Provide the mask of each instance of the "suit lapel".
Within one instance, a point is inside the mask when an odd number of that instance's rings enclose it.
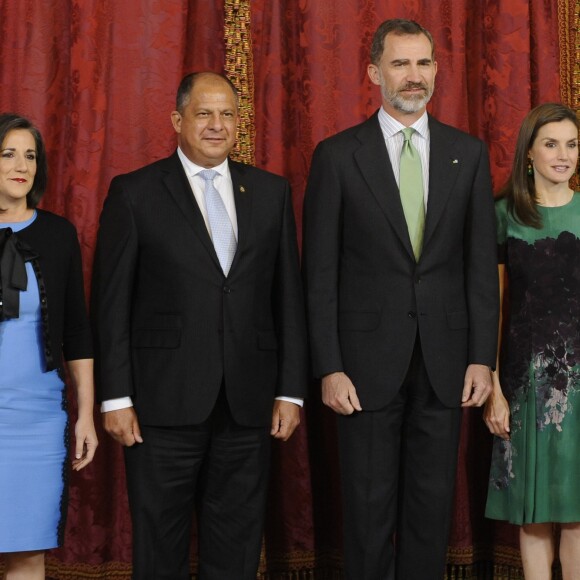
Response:
[[[229,165],[232,182],[236,213],[238,233],[238,241],[236,253],[230,270],[236,268],[245,249],[249,243],[252,208],[253,192],[253,184],[249,179],[244,165],[230,160]]]
[[[167,167],[163,180],[171,196],[182,212],[185,218],[221,272],[221,267],[212,241],[208,231],[200,209],[195,199],[189,182],[177,153],[167,159]]]
[[[370,189],[383,213],[400,239],[410,256],[414,259],[414,256],[400,199],[399,189],[394,176],[391,163],[376,113],[360,126],[357,136],[361,143],[360,147],[354,154],[355,159]]]
[[[449,198],[461,167],[462,156],[455,146],[455,137],[453,132],[448,131],[447,127],[429,115],[430,142],[429,183],[428,201],[424,237],[424,247],[426,247],[443,213],[444,208]]]

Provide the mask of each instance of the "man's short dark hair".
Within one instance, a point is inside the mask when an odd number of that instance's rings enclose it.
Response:
[[[373,65],[378,65],[381,59],[384,48],[384,40],[387,35],[391,33],[398,35],[417,35],[421,34],[425,35],[431,44],[432,58],[434,57],[434,42],[431,33],[416,22],[412,20],[402,19],[389,19],[380,24],[375,33],[372,41],[370,53],[370,60]]]
[[[236,106],[239,106],[239,98],[237,89],[231,81],[226,75],[212,72],[194,72],[186,75],[181,81],[177,91],[176,102],[176,109],[179,113],[183,113],[184,109],[189,102],[191,92],[197,80],[204,76],[214,76],[220,78],[226,82],[231,89],[234,95]]]

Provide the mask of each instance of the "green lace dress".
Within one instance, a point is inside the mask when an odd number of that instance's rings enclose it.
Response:
[[[505,263],[508,276],[509,312],[505,321],[500,362],[500,380],[504,394],[510,405],[511,440],[507,441],[494,437],[486,513],[487,517],[517,524],[551,522],[580,522],[580,193],[576,193],[567,205],[559,207],[538,207],[543,221],[543,228],[537,229],[521,225],[507,211],[506,199],[496,202],[498,233],[499,263]]]

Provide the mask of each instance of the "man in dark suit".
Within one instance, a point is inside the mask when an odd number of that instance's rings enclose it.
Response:
[[[443,577],[455,474],[461,407],[481,406],[491,390],[490,367],[495,364],[498,311],[494,213],[487,150],[482,142],[427,115],[426,106],[433,91],[436,68],[431,34],[412,20],[388,20],[377,29],[371,49],[370,80],[381,88],[382,108],[368,120],[320,143],[314,153],[304,206],[304,270],[314,375],[322,379],[322,400],[338,414],[339,448],[343,491],[346,577],[352,580],[435,580]]]
[[[94,270],[93,311],[97,347],[99,395],[103,403],[104,428],[125,447],[126,472],[134,535],[133,578],[179,580],[189,578],[189,549],[192,512],[196,504],[200,580],[256,580],[268,478],[270,436],[287,441],[298,424],[307,371],[306,334],[295,226],[288,181],[278,176],[227,159],[236,138],[238,107],[236,90],[227,78],[210,72],[186,75],[178,89],[176,109],[171,115],[179,146],[174,155],[112,181],[100,222]]]

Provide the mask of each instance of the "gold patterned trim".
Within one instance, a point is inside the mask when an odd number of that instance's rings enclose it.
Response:
[[[444,580],[461,580],[481,578],[493,578],[497,580],[524,580],[520,555],[517,549],[505,546],[492,547],[476,545],[464,548],[448,548],[448,563]],[[324,578],[326,580],[343,580],[341,551],[330,550],[318,552],[308,551],[298,551],[270,554],[263,550],[256,580],[312,580]],[[64,563],[49,553],[46,559],[47,580],[98,580],[104,578],[115,580],[131,580],[131,564],[123,562],[110,562],[99,564]],[[554,580],[561,580],[560,568],[556,563],[554,567]],[[192,558],[193,580],[197,579],[195,558]],[[0,578],[3,568],[0,560]]]
[[[257,575],[257,580],[312,580],[324,578],[326,580],[340,580],[344,578],[342,570],[342,554],[337,551],[314,552],[310,551],[298,551],[281,554],[267,555],[262,553],[260,568]],[[524,580],[519,552],[512,548],[496,547],[491,554],[484,550],[474,548],[450,548],[448,554],[448,563],[444,580],[461,580],[492,577],[498,580]],[[110,562],[99,564],[64,563],[49,553],[46,559],[47,580],[99,580],[103,578],[114,580],[131,580],[131,564],[123,562]],[[554,579],[562,579],[556,567]],[[266,571],[266,558],[273,571]],[[191,580],[196,580],[198,574],[194,572]],[[0,576],[4,569],[0,560]],[[196,569],[195,560],[192,560],[192,568]]]
[[[571,53],[570,49],[571,45],[571,36],[569,23],[570,17],[570,8],[569,10],[570,1],[574,2],[577,0],[558,0],[558,29],[560,65],[559,69],[560,77],[560,91],[562,103],[571,105],[571,86],[570,82],[571,74]]]
[[[284,553],[267,554],[263,551],[261,557],[260,568],[257,575],[257,580],[314,580],[319,577],[328,580],[342,580],[342,556],[337,552],[331,551],[325,552],[299,551]],[[131,563],[114,561],[98,564],[91,564],[63,562],[50,553],[46,557],[46,580],[99,580],[103,578],[115,580],[131,580]],[[197,580],[195,557],[191,559],[191,564],[193,571],[192,580]],[[0,559],[0,579],[3,572],[3,564]],[[267,571],[266,567],[276,569],[272,571]]]
[[[558,0],[558,19],[560,46],[560,89],[562,102],[566,104],[576,111],[578,119],[580,119],[580,0]],[[577,191],[580,187],[580,177],[577,173],[571,181],[570,186]]]
[[[558,0],[558,15],[560,59],[560,82],[562,102],[575,109],[580,115],[580,0]]]
[[[255,155],[254,144],[255,140],[254,107],[254,80],[251,29],[251,17],[250,0],[225,0],[224,36],[226,49],[225,64],[225,72],[239,91],[239,112],[240,116],[237,141],[232,154],[233,159],[250,164],[255,164]]]

